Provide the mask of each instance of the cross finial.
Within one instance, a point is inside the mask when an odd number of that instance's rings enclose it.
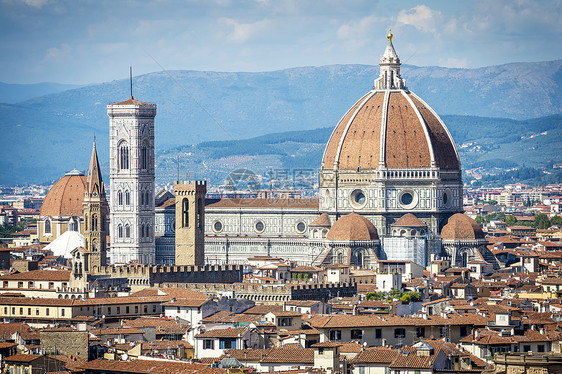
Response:
[[[390,43],[391,41],[392,43],[393,34],[391,32],[391,28],[389,28],[389,33],[388,31],[387,37]]]

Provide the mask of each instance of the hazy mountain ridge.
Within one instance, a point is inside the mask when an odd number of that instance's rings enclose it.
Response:
[[[80,85],[46,82],[31,84],[11,84],[0,82],[0,103],[6,103],[10,104],[17,103],[37,97],[60,92],[80,87]]]
[[[289,176],[294,172],[305,168],[314,173],[319,169],[325,145],[329,138],[333,128],[321,128],[317,129],[271,134],[254,138],[234,141],[216,141],[178,147],[157,153],[158,179],[162,182],[176,179],[178,155],[180,164],[180,176],[188,172],[192,178],[206,178],[213,184],[222,184],[229,172],[241,168],[248,169],[259,175],[275,174],[282,170],[287,171]],[[562,147],[562,115],[557,115],[522,121],[508,119],[465,116],[450,116],[446,115],[442,117],[456,142],[464,170],[481,168],[488,169],[504,169],[524,166],[553,171],[552,164],[562,163],[562,155],[559,151]]]
[[[373,80],[378,76],[379,66],[351,65],[333,65],[318,67],[306,67],[259,73],[236,73],[185,71],[158,72],[135,77],[133,91],[136,99],[157,103],[156,132],[157,151],[188,144],[192,145],[211,140],[229,140],[249,138],[276,132],[308,130],[319,128],[333,128],[349,107],[371,88]],[[66,169],[86,168],[95,132],[101,163],[108,163],[108,119],[106,113],[106,105],[129,97],[129,87],[127,79],[88,86],[35,98],[15,104],[0,104],[0,123],[4,135],[1,139],[0,184],[38,182],[60,177]],[[562,113],[562,60],[548,62],[511,64],[474,69],[451,69],[436,67],[403,66],[402,74],[411,90],[420,96],[440,114],[464,114],[499,117],[528,118]],[[485,122],[479,131],[487,131]]]

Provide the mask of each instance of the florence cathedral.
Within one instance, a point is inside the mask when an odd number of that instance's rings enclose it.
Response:
[[[434,258],[450,258],[455,266],[466,266],[470,261],[492,262],[493,257],[486,247],[484,234],[476,222],[462,213],[462,183],[460,159],[452,137],[442,120],[422,99],[408,89],[400,71],[400,62],[389,31],[387,47],[380,59],[380,76],[375,80],[372,88],[345,113],[335,127],[326,145],[321,164],[318,199],[264,199],[224,198],[220,200],[205,200],[206,182],[175,182],[174,187],[175,198],[166,199],[166,208],[155,216],[154,165],[154,121],[157,106],[131,99],[107,106],[110,119],[110,219],[109,231],[111,250],[107,257],[112,264],[121,263],[194,265],[213,264],[245,264],[251,257],[264,256],[290,261],[298,265],[319,266],[338,264],[370,268],[382,262],[392,269],[403,271],[408,266],[424,267]],[[39,224],[40,240],[50,242],[65,231],[84,232],[82,207],[86,186],[86,177],[75,172],[56,183],[45,198]],[[66,202],[67,196],[78,201],[73,204]]]

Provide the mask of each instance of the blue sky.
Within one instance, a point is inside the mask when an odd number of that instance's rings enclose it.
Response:
[[[542,61],[562,58],[562,0],[500,0],[446,1],[306,0],[157,0],[153,1],[133,0],[0,0],[0,81],[10,83],[55,82],[81,84],[102,82],[128,77],[128,65],[133,65],[135,75],[166,69],[233,71],[267,71],[299,66],[341,64],[376,64],[385,47],[387,29],[391,27],[395,36],[394,43],[403,63],[468,68],[524,61]]]

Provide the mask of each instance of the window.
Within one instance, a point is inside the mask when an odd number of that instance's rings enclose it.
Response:
[[[117,195],[118,197],[118,205],[123,205],[123,195],[122,191],[118,191]]]
[[[341,330],[330,330],[329,333],[329,338],[332,342],[333,341],[341,340]]]
[[[44,224],[44,233],[46,234],[50,234],[51,232],[51,223],[50,219],[45,219]]]
[[[130,307],[128,306],[126,306],[126,314],[129,314],[130,312]]]
[[[203,342],[203,349],[214,349],[214,340],[208,339],[204,339]]]
[[[353,329],[355,330],[351,330],[351,339],[362,339],[363,337],[363,331],[359,329]]]
[[[122,225],[118,225],[118,236],[119,238],[123,238],[123,229]]]
[[[218,221],[215,221],[213,227],[214,231],[217,232],[221,232],[223,228],[223,226],[222,222]]]
[[[129,206],[130,204],[130,193],[129,191],[125,191],[125,205]]]
[[[131,236],[131,230],[129,225],[127,224],[125,227],[125,236],[126,238],[130,238]]]
[[[152,306],[152,312],[155,313],[156,311],[156,306],[154,303]]]
[[[403,328],[395,328],[394,331],[394,337],[400,339],[406,338],[405,337],[405,329]]]
[[[31,312],[31,308],[28,308],[28,315],[29,315],[33,314]]]
[[[64,318],[65,314],[65,309],[61,309],[61,316],[63,316]]]
[[[198,199],[197,202],[197,224],[199,229],[202,229],[204,225],[203,210],[203,199]]]
[[[264,225],[263,221],[257,221],[255,224],[255,231],[259,233],[263,232],[265,228],[265,223]]]
[[[182,227],[188,227],[189,225],[189,200],[186,198],[185,197],[182,201]]]
[[[39,308],[36,308],[36,316],[40,315],[39,314]]]
[[[523,348],[523,352],[527,352],[531,351],[531,345],[524,345]]]
[[[68,230],[71,231],[78,231],[78,226],[77,221],[72,218],[69,221],[68,226]]]
[[[382,329],[378,328],[376,329],[375,330],[375,339],[381,339],[382,337]]]
[[[460,326],[460,336],[463,337],[467,335],[468,333],[467,334],[468,329],[467,331],[467,326]]]
[[[145,305],[143,309],[144,310],[144,314],[147,314],[148,313],[148,309],[146,305]]]
[[[98,229],[98,220],[97,215],[94,214],[92,217],[91,222],[91,231],[97,231]]]
[[[118,307],[120,306],[116,307],[116,314],[120,314],[120,307]]]
[[[108,307],[108,313],[110,316],[111,312],[111,307]]]
[[[4,315],[7,315],[8,313],[8,307],[4,307]]]
[[[220,339],[219,343],[220,347],[218,348],[223,349],[236,349],[236,340],[234,339],[229,338],[227,339]]]
[[[447,333],[448,331],[447,326],[441,326],[440,329],[440,337],[442,338],[447,337],[448,334]]]
[[[149,165],[148,158],[148,153],[147,146],[146,142],[144,142],[141,148],[141,169],[145,170],[148,169],[148,163]]]
[[[417,327],[416,336],[419,338],[425,338],[425,327]]]
[[[128,145],[126,142],[122,142],[119,147],[119,169],[129,169],[129,150]]]
[[[542,345],[537,345],[537,352],[545,352],[545,346],[541,344]]]
[[[138,314],[139,310],[139,307],[137,306],[135,306],[135,314]]]

